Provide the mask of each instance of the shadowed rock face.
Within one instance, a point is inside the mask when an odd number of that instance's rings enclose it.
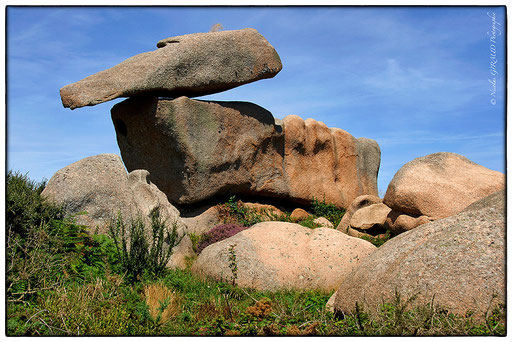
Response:
[[[143,165],[149,169],[152,181],[175,203],[194,203],[224,192],[243,193],[264,193],[272,191],[287,194],[287,185],[283,179],[282,161],[283,131],[281,125],[276,125],[271,113],[254,104],[239,102],[211,102],[190,100],[184,96],[171,101],[154,98],[130,99],[116,105],[112,110],[112,117],[116,130],[118,142],[124,162],[128,170],[137,169]]]
[[[140,97],[126,100],[112,107],[112,116],[123,160],[128,170],[147,169],[151,175],[151,180],[167,195],[171,202],[182,204],[194,203],[224,193],[242,194],[284,198],[303,204],[310,203],[313,197],[345,208],[360,194],[377,194],[377,174],[380,162],[380,151],[376,142],[363,138],[357,139],[341,129],[329,128],[324,124],[311,119],[305,121],[296,116],[288,116],[281,121],[275,120],[270,112],[254,104],[242,102],[212,102],[192,100],[182,97],[172,100],[160,100],[154,97]]]
[[[491,170],[479,165],[460,155],[454,153],[440,152],[423,157],[417,158],[406,164],[396,173],[389,185],[386,193],[383,202],[395,211],[418,217],[423,215],[430,219],[434,220],[456,214],[462,210],[468,205],[505,187],[505,177],[503,173]]]
[[[504,191],[499,191],[469,206],[459,214],[431,222],[393,238],[385,243],[369,257],[362,261],[360,265],[343,280],[337,292],[334,305],[335,309],[346,313],[354,310],[356,302],[372,310],[376,310],[383,301],[392,301],[396,290],[404,301],[417,294],[416,304],[429,304],[435,294],[434,304],[448,308],[451,312],[463,315],[469,310],[473,311],[476,317],[483,318],[492,299],[492,305],[505,302],[505,198]],[[494,292],[498,297],[493,299]]]
[[[97,73],[75,83],[67,85],[60,90],[63,105],[72,109],[101,103],[118,98],[150,93],[156,96],[178,97],[184,95],[191,97],[216,93],[258,80],[275,76],[282,68],[281,60],[273,47],[254,28],[241,30],[191,34],[164,39],[157,44],[159,49],[134,56],[109,69]]]

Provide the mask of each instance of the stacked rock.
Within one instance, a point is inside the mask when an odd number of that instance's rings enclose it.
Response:
[[[255,104],[243,102],[198,101],[190,98],[219,92],[262,79],[274,77],[282,68],[280,57],[270,43],[254,29],[241,30],[200,33],[168,38],[158,42],[156,50],[134,56],[111,68],[64,87],[60,91],[63,105],[72,109],[97,104],[120,97],[130,98],[112,107],[111,112],[123,161],[128,171],[143,169],[149,171],[151,180],[174,204],[191,204],[222,194],[242,194],[281,198],[308,205],[315,198],[346,208],[357,196],[365,194],[377,195],[377,175],[380,163],[380,148],[374,140],[357,138],[338,128],[328,128],[324,123],[291,115],[281,120],[275,119],[270,112]]]

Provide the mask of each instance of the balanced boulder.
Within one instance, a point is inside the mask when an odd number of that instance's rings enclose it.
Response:
[[[192,272],[201,276],[213,278],[219,280],[234,280],[238,286],[252,288],[260,290],[299,289],[310,289],[333,290],[347,274],[365,258],[377,248],[365,240],[350,237],[333,229],[325,228],[310,229],[297,224],[281,222],[262,222],[229,238],[206,247],[201,253],[192,267]],[[237,271],[232,271],[235,266]]]
[[[265,38],[255,30],[249,29],[190,34],[164,39],[156,44],[159,49],[134,56],[109,69],[101,71],[82,80],[64,87],[60,91],[63,105],[72,109],[102,103],[120,97],[126,97],[149,93],[158,96],[178,97],[184,95],[191,97],[216,93],[258,80],[275,76],[283,68],[278,54]]]
[[[423,215],[432,220],[438,219],[453,215],[461,211],[468,205],[505,187],[505,177],[503,173],[491,170],[479,165],[460,155],[454,153],[440,152],[417,158],[406,164],[395,174],[387,189],[383,202],[393,210],[417,217]]]
[[[340,207],[347,207],[357,195],[377,193],[377,174],[380,162],[380,149],[375,141],[363,138],[357,139],[341,129],[329,128],[322,123],[311,119],[305,121],[296,116],[289,116],[282,121],[274,119],[270,112],[255,104],[243,102],[213,102],[192,100],[184,96],[173,100],[159,99],[155,97],[139,97],[126,100],[114,106],[111,112],[123,160],[128,170],[145,169],[150,172],[152,182],[167,195],[171,203],[184,204],[195,203],[222,194],[241,194],[283,198],[302,204],[310,204],[313,198],[321,198]]]
[[[367,258],[342,281],[337,292],[334,305],[335,310],[347,313],[353,311],[357,303],[370,311],[377,310],[381,303],[394,301],[397,293],[404,302],[415,297],[414,305],[424,305],[432,302],[457,314],[464,315],[471,310],[477,317],[482,318],[488,310],[505,301],[505,218],[504,191],[499,191],[469,206],[458,214],[422,225],[420,229],[414,229],[399,235],[388,241]]]

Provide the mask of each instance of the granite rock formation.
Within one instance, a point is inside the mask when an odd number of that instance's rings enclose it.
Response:
[[[172,203],[187,204],[198,202],[222,194],[243,194],[282,198],[302,204],[310,204],[313,198],[321,198],[340,207],[347,207],[355,197],[365,194],[377,195],[377,175],[380,163],[380,149],[375,141],[364,138],[357,139],[345,131],[335,128],[329,128],[324,124],[311,119],[305,121],[296,116],[288,116],[281,121],[274,118],[270,112],[254,104],[243,102],[215,102],[192,100],[184,96],[173,100],[165,100],[154,97],[140,97],[126,100],[112,107],[112,116],[122,157],[128,170],[147,169],[151,175],[151,179],[168,197]]]
[[[193,97],[216,93],[262,79],[274,77],[282,68],[281,61],[276,51],[263,36],[253,29],[189,34],[165,39],[158,42],[156,50],[134,56],[109,69],[102,71],[62,88],[60,92],[63,105],[72,109],[98,104],[120,97],[127,97],[150,93],[151,95],[173,97],[184,96]]]

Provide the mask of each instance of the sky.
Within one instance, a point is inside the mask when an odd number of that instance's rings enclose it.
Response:
[[[156,43],[163,38],[198,32],[208,32],[213,25],[220,23],[226,31],[254,27],[274,46],[283,63],[283,70],[273,78],[262,80],[220,93],[198,98],[206,100],[247,101],[260,105],[281,119],[291,114],[324,122],[327,126],[341,128],[354,136],[375,139],[381,148],[381,163],[378,178],[379,195],[383,197],[389,183],[400,167],[413,159],[437,152],[454,152],[490,169],[505,172],[505,7],[130,7],[11,7],[7,8],[6,20],[7,106],[7,169],[20,172],[35,180],[49,179],[58,170],[83,158],[103,153],[120,154],[110,114],[113,105],[124,99],[119,99],[94,106],[72,110],[62,107],[59,91],[61,87],[113,66],[134,55],[156,49]]]

